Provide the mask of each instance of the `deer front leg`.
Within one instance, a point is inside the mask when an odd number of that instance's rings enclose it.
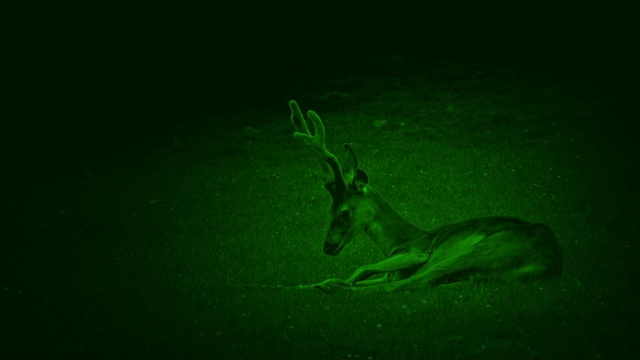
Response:
[[[439,262],[434,263],[430,263],[429,267],[423,273],[412,276],[406,279],[382,285],[385,291],[390,292],[396,291],[399,289],[405,289],[417,284],[426,285],[432,284],[435,280],[447,275],[447,274],[454,273],[459,270],[464,270],[468,263],[463,260],[468,254],[462,254],[460,255],[451,257]]]
[[[346,285],[343,281],[342,279],[332,278],[331,278],[319,283],[311,285],[315,288],[320,290],[325,293],[331,293],[342,288],[346,287]]]
[[[380,262],[363,266],[357,269],[353,274],[343,281],[344,285],[349,286],[357,286],[357,283],[379,273],[387,273],[412,268],[424,264],[427,260],[427,256],[417,251],[411,251],[406,253],[393,256]]]

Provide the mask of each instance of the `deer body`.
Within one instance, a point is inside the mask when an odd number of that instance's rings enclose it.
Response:
[[[559,275],[562,271],[562,254],[561,249],[551,229],[544,224],[534,224],[512,217],[486,217],[467,220],[427,231],[409,222],[389,205],[368,183],[368,175],[359,168],[357,158],[351,147],[345,144],[345,156],[341,164],[326,148],[324,138],[324,127],[319,117],[312,111],[307,112],[314,125],[316,134],[312,136],[297,104],[291,100],[292,121],[297,130],[294,136],[313,148],[320,157],[325,173],[325,186],[332,196],[332,220],[324,246],[324,252],[329,255],[336,255],[363,230],[381,250],[386,259],[377,263],[361,266],[346,279],[329,279],[314,286],[328,293],[344,286],[353,289],[370,288],[381,288],[388,291],[419,285],[434,285],[465,280],[499,280],[503,281],[524,280]],[[368,279],[376,274],[386,274],[382,278]]]

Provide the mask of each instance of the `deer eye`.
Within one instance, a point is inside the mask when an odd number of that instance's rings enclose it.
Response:
[[[346,209],[341,212],[340,217],[342,221],[346,221],[349,220],[351,214],[350,210]]]

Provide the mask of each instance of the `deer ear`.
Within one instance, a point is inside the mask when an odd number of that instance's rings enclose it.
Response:
[[[358,166],[358,160],[356,155],[352,148],[348,144],[344,144],[344,148],[345,152],[342,162],[342,171],[343,175],[348,184],[348,180],[355,176],[355,172]]]
[[[359,192],[362,192],[368,183],[368,175],[362,170],[358,168],[355,171],[355,175],[352,182],[352,186]]]

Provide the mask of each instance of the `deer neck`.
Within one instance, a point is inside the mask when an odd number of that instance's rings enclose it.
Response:
[[[368,186],[367,195],[374,213],[373,220],[366,224],[364,228],[365,232],[380,249],[386,257],[390,256],[393,252],[399,249],[412,240],[418,238],[423,235],[426,231],[411,223],[394,209],[392,208],[390,204],[373,189]]]

